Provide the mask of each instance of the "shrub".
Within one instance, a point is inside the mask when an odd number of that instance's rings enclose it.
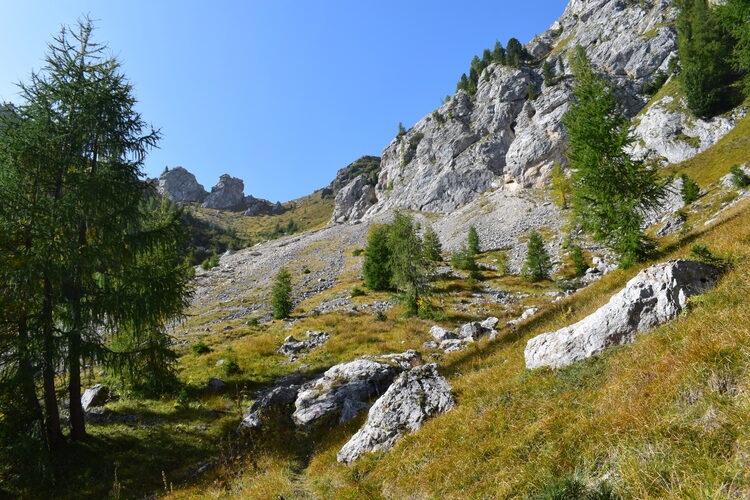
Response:
[[[225,376],[229,376],[242,372],[238,364],[235,360],[228,360],[220,365],[222,371]]]
[[[311,272],[312,271],[308,268],[306,268],[303,270],[303,274],[310,274]]]
[[[196,354],[205,354],[211,352],[211,348],[203,342],[201,341],[191,346],[191,350]]]
[[[731,182],[738,188],[743,189],[750,186],[750,176],[748,176],[742,168],[735,164],[730,170],[731,178]]]
[[[700,195],[700,188],[696,182],[686,174],[681,174],[682,184],[681,195],[684,203],[688,205],[692,203],[698,199]]]
[[[387,321],[387,317],[382,311],[378,311],[376,318],[377,321],[383,322]]]
[[[210,257],[205,259],[201,264],[201,268],[205,270],[211,269],[218,266],[219,264],[219,256],[215,254]]]
[[[432,114],[433,119],[437,122],[438,125],[444,124],[446,121],[445,117],[439,112],[435,110]]]
[[[256,317],[252,317],[254,318],[250,318],[246,323],[247,326],[251,326],[252,327],[260,325],[258,324],[260,323],[258,318]]]
[[[292,297],[292,291],[291,276],[286,268],[281,268],[276,276],[272,291],[272,301],[273,317],[276,319],[282,319],[288,317],[293,308]]]
[[[350,295],[352,296],[350,297],[357,297],[366,295],[366,294],[363,290],[358,287],[354,287],[356,288],[353,288]]]
[[[661,88],[668,79],[671,74],[664,71],[660,70],[655,74],[653,79],[644,86],[643,93],[647,95],[652,96],[656,94]]]
[[[352,250],[352,256],[356,257],[361,255],[364,253],[364,249],[360,248],[359,248]]]
[[[545,247],[542,236],[537,231],[532,231],[529,237],[527,248],[527,255],[525,264],[522,270],[522,276],[527,280],[533,282],[537,282],[545,279],[549,279],[552,265],[549,255]]]
[[[503,276],[509,272],[509,259],[507,253],[503,251],[499,251],[495,253],[495,265],[496,263],[498,273]]]

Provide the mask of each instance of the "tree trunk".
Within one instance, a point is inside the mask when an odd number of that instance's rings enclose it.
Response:
[[[84,413],[81,402],[81,378],[80,374],[81,338],[80,332],[81,318],[81,312],[80,293],[77,293],[72,303],[73,321],[73,326],[69,334],[68,358],[69,376],[70,421],[71,439],[76,440],[86,438],[85,421]]]
[[[25,319],[18,322],[18,344],[19,366],[18,374],[21,391],[26,413],[32,421],[37,421],[41,431],[43,419],[42,411],[36,393],[33,365],[30,358],[28,333],[26,328]]]
[[[43,380],[45,415],[45,425],[49,447],[53,451],[59,450],[64,444],[64,437],[61,430],[58,404],[55,386],[55,354],[53,334],[52,299],[52,287],[49,279],[45,276],[44,285],[44,308],[43,313],[44,317],[43,344]]]

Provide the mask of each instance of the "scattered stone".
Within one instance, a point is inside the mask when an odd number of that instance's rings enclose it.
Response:
[[[436,342],[434,341],[427,341],[423,343],[423,348],[428,349],[437,349],[439,346],[440,345]]]
[[[308,351],[322,345],[329,339],[329,335],[325,332],[313,331],[306,331],[307,340],[302,341],[298,341],[292,336],[288,336],[278,351],[280,353],[289,356],[291,361],[297,360],[300,353],[304,351]]]
[[[430,331],[430,335],[436,340],[440,342],[444,340],[451,339],[457,339],[458,335],[455,333],[437,325],[434,325]]]
[[[553,332],[543,334],[529,340],[525,349],[526,368],[533,369],[544,366],[559,368],[579,360],[598,354],[609,347],[632,342],[636,334],[675,318],[686,307],[688,297],[701,293],[714,285],[718,277],[718,271],[713,267],[703,263],[685,260],[671,260],[645,269],[627,283],[625,288],[613,296],[606,305],[577,323]]]
[[[456,339],[449,339],[445,340],[440,343],[439,348],[446,353],[457,352],[466,349],[468,346],[469,341],[465,338],[458,338]]]
[[[530,307],[525,309],[523,313],[517,318],[513,320],[508,321],[506,325],[509,327],[514,326],[524,321],[538,312],[540,308],[534,307]]]
[[[383,395],[374,403],[369,412],[367,422],[344,446],[337,455],[337,461],[350,463],[368,452],[390,450],[404,434],[417,431],[428,418],[447,412],[456,404],[451,392],[451,385],[437,372],[437,365],[433,363],[417,367],[402,373],[398,377]]]
[[[382,392],[398,374],[422,360],[418,352],[411,350],[403,353],[384,356],[366,356],[357,360],[336,365],[327,370],[321,377],[304,385],[295,401],[295,410],[292,417],[296,425],[310,424],[325,416],[337,414],[339,423],[344,423],[355,417],[357,413],[368,406],[367,401],[373,396]]]
[[[101,384],[97,384],[85,391],[81,398],[81,402],[84,412],[90,408],[103,406],[110,399],[110,391],[108,387]]]

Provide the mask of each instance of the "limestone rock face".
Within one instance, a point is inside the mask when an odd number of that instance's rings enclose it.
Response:
[[[366,453],[381,450],[390,450],[404,434],[417,431],[428,418],[444,413],[451,409],[455,404],[450,385],[438,372],[435,363],[414,368],[399,375],[390,387],[370,408],[366,424],[344,445],[337,455],[337,461],[350,463]]]
[[[421,356],[415,351],[408,351],[399,354],[383,356],[366,356],[357,360],[333,366],[319,378],[304,385],[295,401],[295,410],[292,417],[296,425],[308,425],[327,415],[338,415],[338,423],[344,423],[355,417],[357,413],[368,406],[367,401],[375,395],[383,392],[398,374],[419,362]]]
[[[177,166],[163,173],[159,178],[157,184],[157,191],[172,201],[177,202],[201,202],[206,198],[207,194],[203,186],[198,183],[194,175],[184,168]]]
[[[554,332],[542,334],[529,340],[524,352],[527,369],[533,369],[545,366],[559,368],[579,360],[598,354],[609,347],[632,342],[636,334],[675,318],[686,307],[688,297],[701,293],[714,285],[719,273],[711,265],[685,260],[671,260],[664,263],[654,265],[642,271],[628,282],[625,288],[613,296],[607,304],[579,322]]]
[[[447,213],[470,202],[492,187],[502,187],[512,192],[525,187],[543,186],[548,182],[554,162],[567,163],[564,154],[565,134],[562,119],[570,104],[572,79],[567,55],[579,45],[585,49],[594,67],[620,89],[627,115],[635,116],[649,99],[640,93],[659,69],[665,69],[676,50],[676,33],[671,26],[677,12],[668,1],[642,2],[626,2],[619,0],[572,0],[559,20],[548,30],[535,37],[525,48],[535,58],[546,58],[554,79],[544,84],[540,67],[511,68],[492,63],[480,75],[476,94],[472,97],[461,91],[440,107],[420,120],[405,134],[393,140],[383,151],[374,191],[360,179],[351,180],[349,190],[337,199],[335,222],[374,217],[395,207],[428,212]],[[532,101],[529,90],[538,95]]]
[[[206,197],[202,207],[223,210],[234,210],[244,208],[244,183],[241,179],[233,177],[227,174],[223,174],[220,178],[219,182],[213,187],[210,194]]]
[[[81,402],[84,412],[90,408],[102,406],[109,400],[110,394],[109,388],[101,384],[96,384],[84,392],[81,398]]]
[[[669,163],[683,162],[714,145],[735,126],[737,121],[745,116],[748,110],[740,108],[728,117],[715,117],[706,121],[692,116],[687,112],[684,98],[675,104],[675,97],[667,95],[649,106],[645,112],[636,119],[635,135],[639,140],[633,145],[633,153],[637,156],[644,156],[650,154],[658,158],[662,158]]]

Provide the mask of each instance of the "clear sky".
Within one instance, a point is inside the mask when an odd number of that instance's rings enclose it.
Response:
[[[3,2],[3,27],[0,31],[0,101],[18,101],[14,84],[41,66],[47,42],[62,24],[72,24],[84,13],[96,20],[96,40],[106,42],[123,64],[125,73],[134,85],[143,117],[164,133],[159,149],[148,155],[146,174],[157,177],[165,166],[185,166],[209,191],[223,172],[245,180],[245,193],[275,201],[295,199],[331,182],[337,170],[364,154],[378,155],[396,134],[399,120],[408,128],[439,105],[441,97],[453,93],[461,72],[468,72],[469,60],[499,39],[505,45],[510,36],[525,42],[550,26],[562,12],[568,0],[483,1],[403,0],[250,0],[246,1],[140,0],[7,0]]]

